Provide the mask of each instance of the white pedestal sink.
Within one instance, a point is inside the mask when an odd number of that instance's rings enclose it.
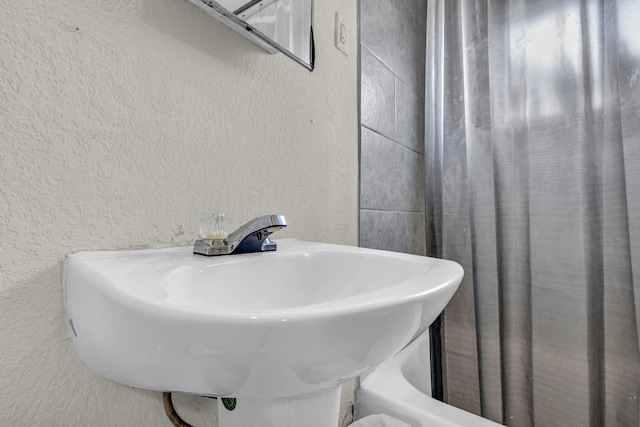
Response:
[[[337,426],[340,384],[369,371],[394,355],[423,332],[444,308],[456,290],[463,276],[463,269],[455,262],[406,254],[344,246],[288,240],[280,242],[276,252],[207,257],[193,254],[191,247],[126,251],[72,253],[67,258],[64,273],[66,315],[75,352],[88,368],[100,375],[126,385],[154,390],[236,398],[234,410],[224,409],[220,398],[220,427],[243,426]]]

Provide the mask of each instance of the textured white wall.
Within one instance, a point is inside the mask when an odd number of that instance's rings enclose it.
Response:
[[[310,73],[282,55],[270,55],[183,0],[7,0],[0,7],[0,426],[168,426],[159,393],[129,388],[100,378],[87,370],[76,358],[67,339],[62,306],[61,263],[66,253],[80,250],[187,245],[196,237],[199,212],[219,209],[233,214],[235,226],[263,213],[284,213],[290,225],[279,237],[295,236],[303,239],[350,244],[357,244],[357,60],[355,39],[348,58],[333,47],[334,11],[339,10],[356,34],[356,1],[315,0],[316,71]],[[215,425],[213,400],[179,395],[176,406],[193,425]]]

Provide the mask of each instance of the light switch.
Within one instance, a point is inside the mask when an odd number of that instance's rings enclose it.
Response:
[[[340,16],[339,12],[335,12],[335,44],[336,48],[343,52],[347,57],[348,55],[347,50],[348,52],[349,34],[348,29],[344,20]]]

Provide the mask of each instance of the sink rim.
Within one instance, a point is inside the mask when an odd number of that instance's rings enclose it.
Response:
[[[219,307],[204,309],[173,304],[147,296],[142,298],[139,293],[129,290],[120,283],[108,283],[98,286],[96,282],[91,282],[92,286],[100,287],[102,293],[126,306],[147,312],[150,316],[181,317],[206,321],[222,321],[234,323],[274,323],[312,320],[327,317],[348,316],[384,308],[391,308],[420,300],[428,294],[450,286],[452,282],[460,282],[464,272],[460,265],[452,261],[410,254],[351,246],[288,239],[277,241],[279,250],[275,252],[207,257],[192,254],[192,246],[140,249],[116,251],[78,251],[67,255],[65,265],[72,259],[81,262],[85,259],[89,261],[102,258],[109,259],[146,255],[153,256],[173,253],[177,256],[170,261],[172,265],[164,270],[193,266],[209,267],[228,262],[231,256],[234,262],[243,263],[259,257],[282,257],[282,254],[315,252],[348,253],[382,258],[387,257],[427,268],[426,273],[430,278],[420,277],[410,278],[390,286],[333,300],[290,307],[225,311]],[[89,271],[93,268],[90,264],[84,263]],[[160,277],[167,272],[155,272]]]

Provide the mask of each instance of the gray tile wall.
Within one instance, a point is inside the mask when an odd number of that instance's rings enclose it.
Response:
[[[426,0],[360,0],[360,63],[361,75],[360,246],[425,255],[425,250],[424,113],[424,91],[426,20]]]

